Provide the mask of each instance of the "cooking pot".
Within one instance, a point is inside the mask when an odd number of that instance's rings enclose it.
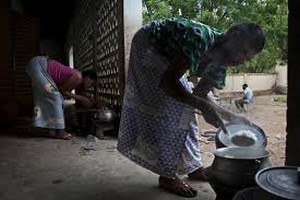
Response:
[[[268,158],[269,152],[262,148],[236,147],[225,147],[217,149],[214,153],[215,157],[211,166],[210,170],[211,176],[215,182],[225,186],[242,189],[247,187],[251,187],[256,185],[255,180],[255,175],[258,171],[271,165]]]
[[[106,108],[104,109],[99,109],[96,114],[95,117],[95,118],[97,121],[98,122],[112,122],[117,118],[117,114],[114,110],[110,109],[106,109]]]
[[[256,187],[249,187],[251,188],[246,188],[237,192],[232,199],[233,200],[254,200],[254,193],[256,189]]]
[[[254,124],[248,124],[241,122],[237,121],[233,121],[231,122],[225,123],[225,126],[229,133],[225,133],[222,128],[217,129],[216,137],[215,142],[216,140],[216,148],[229,147],[242,147],[261,148],[261,147],[265,148],[267,144],[267,139],[265,134],[263,130],[258,126]]]
[[[255,175],[255,180],[258,186],[254,193],[254,199],[275,200],[300,200],[300,167],[290,166],[283,166],[281,167],[269,167],[261,170]]]

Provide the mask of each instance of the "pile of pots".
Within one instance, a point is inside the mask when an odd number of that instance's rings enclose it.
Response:
[[[255,178],[257,185],[256,187],[247,188],[242,190],[238,192],[234,195],[233,200],[300,200],[300,167],[290,166],[285,166],[283,167],[269,167],[259,171],[256,175]]]
[[[229,200],[233,199],[238,200],[243,200],[247,199],[252,200],[265,200],[300,199],[300,186],[296,180],[298,179],[297,171],[298,167],[272,167],[269,158],[269,153],[266,149],[267,141],[265,134],[261,128],[253,124],[242,124],[237,122],[225,124],[229,133],[224,133],[220,128],[216,135],[216,145],[217,149],[214,153],[215,157],[212,164],[208,170],[209,183],[217,194],[216,200]],[[243,131],[241,130],[247,130],[248,136],[254,140],[250,142],[245,142],[245,139],[240,145],[232,139]],[[249,136],[250,132],[254,136]]]

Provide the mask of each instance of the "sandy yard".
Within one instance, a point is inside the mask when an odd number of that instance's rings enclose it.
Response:
[[[16,137],[9,134],[6,136],[2,135],[0,142],[0,166],[1,176],[0,183],[2,190],[0,193],[0,199],[7,200],[23,199],[24,200],[40,199],[49,200],[71,200],[94,199],[114,200],[139,199],[146,199],[168,200],[181,199],[183,198],[160,190],[157,186],[157,175],[135,164],[120,154],[116,149],[117,141],[115,138],[108,138],[98,142],[96,151],[84,151],[83,148],[87,143],[85,137],[75,137],[71,141],[42,138],[26,137],[26,129],[20,127],[20,132]],[[262,128],[268,137],[268,142],[267,149],[271,154],[270,159],[273,165],[284,165],[285,150],[286,104],[273,101],[274,95],[256,97],[254,106],[251,112],[246,116]],[[216,195],[209,183],[205,182],[196,181],[191,183],[198,191],[198,195],[195,200],[201,199],[214,200]],[[213,152],[215,148],[215,144],[213,141],[208,143],[201,142],[202,158],[205,167],[210,165],[214,159]],[[200,117],[202,130],[213,129]],[[230,108],[235,110],[234,104],[230,104]]]
[[[274,99],[275,95],[264,95],[255,97],[254,103],[250,113],[243,114],[254,123],[262,128],[265,133],[267,137],[268,144],[267,145],[267,149],[270,153],[270,160],[273,165],[278,166],[284,165],[285,159],[285,153],[286,131],[286,103],[282,102],[275,102]],[[213,142],[205,143],[202,139],[204,139],[202,136],[201,139],[201,150],[203,154],[203,161],[205,165],[209,165],[213,160],[214,156],[212,154],[215,149],[215,143]],[[215,128],[206,123],[202,116],[199,116],[200,127],[202,131],[211,130],[216,130]],[[228,102],[227,107],[236,112],[237,112],[234,103],[230,104]]]

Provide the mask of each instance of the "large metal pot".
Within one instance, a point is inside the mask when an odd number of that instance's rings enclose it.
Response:
[[[265,148],[267,144],[267,139],[265,134],[263,130],[258,126],[254,124],[247,124],[237,121],[233,121],[225,124],[225,126],[229,133],[225,133],[222,128],[219,128],[216,134],[216,148],[229,147],[242,147],[261,148],[261,147]],[[243,133],[248,137],[242,137],[241,137]],[[240,140],[234,140],[235,139],[239,139],[240,136]]]
[[[262,148],[235,147],[224,147],[217,149],[214,153],[215,157],[210,170],[211,176],[215,182],[224,186],[243,189],[241,188],[251,187],[256,185],[255,180],[255,175],[258,171],[271,165],[268,158],[269,152]]]
[[[261,170],[256,174],[255,179],[258,186],[254,193],[254,199],[273,200],[300,200],[300,167],[288,166],[283,166],[281,167],[269,167]]]

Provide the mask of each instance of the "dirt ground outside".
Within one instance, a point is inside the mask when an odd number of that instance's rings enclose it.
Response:
[[[270,153],[270,160],[273,166],[280,166],[284,165],[285,159],[286,132],[286,112],[287,106],[285,102],[273,101],[278,95],[265,95],[263,96],[256,96],[252,107],[250,112],[244,114],[247,118],[257,125],[261,127],[266,134],[268,143],[266,148]],[[203,155],[203,159],[204,165],[209,165],[213,160],[213,154],[212,154],[215,149],[215,142],[210,142],[204,141],[205,137],[200,137],[201,149]],[[207,124],[201,115],[199,115],[199,124],[201,132],[209,130],[216,130],[212,125]],[[230,104],[229,102],[224,104],[228,108],[233,111],[238,112],[233,102]]]

